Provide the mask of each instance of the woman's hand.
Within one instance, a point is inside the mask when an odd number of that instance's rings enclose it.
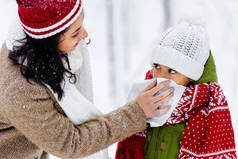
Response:
[[[164,92],[156,96],[154,96],[155,94],[165,87],[171,82],[169,81],[162,82],[157,86],[156,87],[157,81],[155,81],[147,87],[144,91],[142,91],[136,99],[137,104],[141,107],[142,110],[144,111],[146,118],[150,118],[157,115],[162,114],[168,111],[170,107],[169,106],[160,109],[160,105],[161,106],[164,104],[172,97],[173,93],[173,88],[170,88],[168,89]]]

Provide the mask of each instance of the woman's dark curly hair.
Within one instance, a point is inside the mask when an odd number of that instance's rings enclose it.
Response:
[[[8,57],[13,61],[13,63],[20,66],[21,74],[26,78],[29,83],[32,83],[28,80],[32,80],[38,83],[45,84],[49,85],[52,90],[58,95],[58,99],[61,100],[64,93],[62,86],[62,82],[64,81],[64,73],[70,78],[74,77],[75,79],[75,74],[70,72],[71,68],[70,67],[68,58],[66,53],[61,52],[58,48],[61,36],[67,31],[65,30],[51,37],[43,39],[35,39],[26,34],[25,38],[16,41],[20,43],[20,46],[14,46]],[[65,60],[68,68],[65,68],[64,63],[63,65],[63,60]]]

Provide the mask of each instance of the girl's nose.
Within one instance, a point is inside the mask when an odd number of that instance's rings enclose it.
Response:
[[[167,71],[167,70],[163,72],[161,72],[161,78],[170,79],[171,79],[171,77],[169,73]]]
[[[170,78],[167,72],[162,70],[161,72],[161,70],[159,71],[155,69],[154,68],[153,74],[153,78],[163,78],[170,79]]]
[[[168,77],[165,73],[161,73],[159,76],[159,77],[168,79]]]

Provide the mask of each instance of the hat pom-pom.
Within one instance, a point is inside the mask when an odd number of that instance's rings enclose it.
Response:
[[[203,28],[206,28],[206,23],[204,18],[198,17],[185,17],[181,19],[179,23],[186,23],[190,25],[194,25],[199,26]]]

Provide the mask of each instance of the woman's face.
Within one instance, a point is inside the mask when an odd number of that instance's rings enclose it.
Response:
[[[66,53],[69,52],[73,51],[76,48],[80,41],[88,36],[88,34],[84,27],[82,26],[84,18],[84,13],[82,12],[78,18],[67,30],[60,38],[60,41],[58,46],[59,50]]]
[[[188,78],[182,74],[166,66],[158,64],[153,64],[153,78],[159,78],[157,77],[169,79],[174,81],[176,84],[186,86],[188,85],[188,83],[192,80]]]

